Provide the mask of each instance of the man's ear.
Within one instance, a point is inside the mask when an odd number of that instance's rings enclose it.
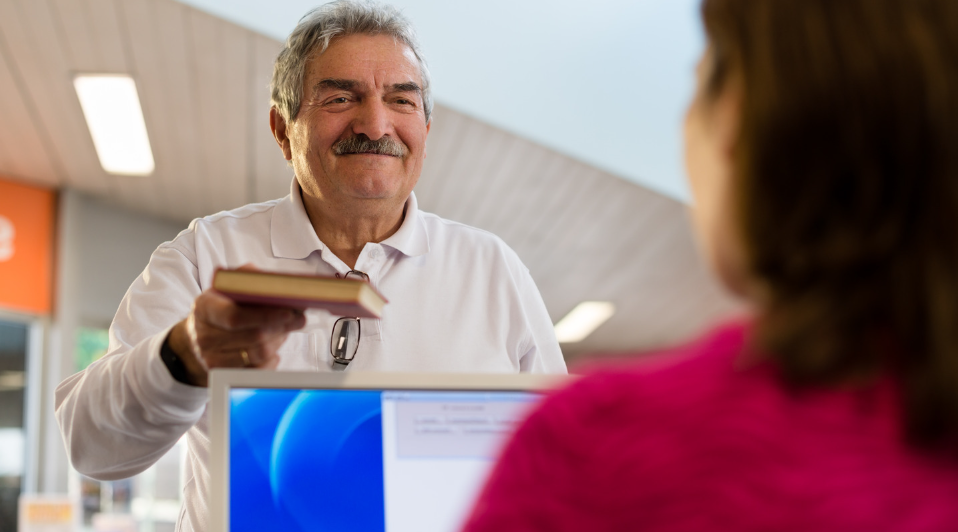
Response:
[[[431,116],[429,122],[427,122],[426,127],[426,135],[428,139],[429,130],[430,132],[432,121],[432,120]],[[425,158],[427,155],[427,145],[424,145],[424,150],[423,157]]]
[[[287,161],[291,161],[292,157],[289,138],[287,132],[287,124],[285,120],[275,107],[271,107],[270,112],[270,127],[275,140],[283,152],[284,157]]]

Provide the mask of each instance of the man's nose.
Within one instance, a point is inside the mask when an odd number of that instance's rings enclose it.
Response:
[[[385,103],[378,99],[366,99],[361,105],[358,110],[358,114],[354,118],[352,127],[354,134],[365,134],[370,140],[377,140],[390,133],[391,125],[388,109],[386,107]]]

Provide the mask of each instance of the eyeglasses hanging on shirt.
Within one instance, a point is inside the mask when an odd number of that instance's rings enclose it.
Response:
[[[341,317],[334,324],[330,339],[330,351],[333,361],[333,369],[343,370],[353,359],[357,352],[361,335],[360,317]],[[369,283],[369,277],[366,273],[356,270],[351,270],[342,277],[346,279],[362,280]]]

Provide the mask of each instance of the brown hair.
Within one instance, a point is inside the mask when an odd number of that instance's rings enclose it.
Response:
[[[715,97],[733,76],[742,82],[740,130],[734,152],[736,223],[744,243],[747,269],[764,289],[754,340],[775,358],[787,383],[804,386],[845,384],[891,371],[901,384],[906,433],[913,442],[928,444],[958,441],[958,0],[703,0],[702,13],[714,60],[706,88]]]

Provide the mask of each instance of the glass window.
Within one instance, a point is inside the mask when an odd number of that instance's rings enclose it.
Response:
[[[24,419],[28,325],[0,321],[0,530],[17,530],[17,507],[25,473],[25,442]]]
[[[79,327],[76,332],[75,355],[76,371],[82,371],[92,363],[102,357],[107,351],[109,339],[108,336],[108,329]]]

